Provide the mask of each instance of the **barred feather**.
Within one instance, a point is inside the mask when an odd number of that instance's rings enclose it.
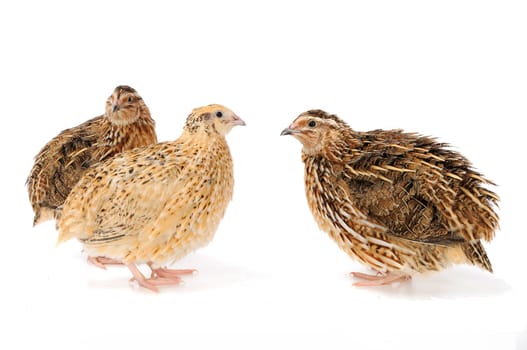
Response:
[[[402,271],[406,273],[438,270],[454,263],[465,263],[474,264],[492,272],[492,267],[480,240],[490,241],[498,228],[499,219],[494,209],[500,197],[486,187],[494,184],[476,171],[465,157],[432,138],[413,133],[406,133],[401,130],[375,130],[367,132],[356,132],[339,118],[320,110],[311,110],[300,115],[283,134],[291,134],[303,144],[302,160],[305,164],[305,181],[308,203],[320,228],[325,231],[352,257],[380,272]]]
[[[75,127],[63,131],[44,146],[35,158],[35,163],[27,179],[28,193],[35,214],[34,225],[46,220],[59,218],[62,206],[72,188],[86,171],[93,165],[103,161],[123,151],[157,142],[154,121],[150,115],[149,109],[136,91],[128,86],[118,86],[106,102],[106,113],[85,122]]]
[[[59,242],[77,237],[83,244],[85,251],[92,256],[104,256],[129,264],[148,263],[158,267],[169,264],[211,241],[232,197],[234,184],[232,158],[224,135],[235,125],[243,125],[240,119],[231,111],[220,105],[211,105],[192,111],[182,134],[176,141],[155,144],[123,152],[89,170],[74,188],[65,203],[61,218],[58,222]],[[220,111],[222,118],[211,117]]]

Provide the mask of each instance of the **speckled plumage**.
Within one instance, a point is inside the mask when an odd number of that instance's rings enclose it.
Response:
[[[220,105],[211,105],[193,110],[188,118],[182,134],[176,141],[156,144],[124,152],[88,171],[75,187],[64,205],[62,217],[58,223],[59,242],[76,237],[83,243],[85,251],[92,256],[102,256],[121,261],[133,270],[136,264],[147,263],[154,271],[179,259],[192,251],[209,243],[218,227],[233,193],[234,178],[232,160],[225,136],[234,125],[245,125],[233,112]],[[133,273],[140,284],[154,290],[161,280],[155,276],[145,279]]]
[[[480,240],[491,241],[498,226],[498,217],[493,208],[500,198],[484,185],[494,185],[474,169],[465,157],[431,138],[399,130],[359,132],[352,129],[342,120],[321,110],[311,110],[300,115],[282,134],[290,134],[303,143],[302,159],[305,164],[305,181],[308,204],[320,228],[331,236],[349,255],[383,275],[409,276],[417,272],[435,271],[446,267],[453,263],[470,263],[492,272],[491,264]],[[376,285],[368,282],[363,285]]]
[[[106,110],[105,114],[89,120],[77,126],[63,131],[44,146],[35,158],[35,162],[27,180],[29,198],[35,214],[34,225],[49,219],[55,219],[60,216],[61,209],[70,191],[89,167],[125,150],[131,149],[157,142],[154,119],[152,119],[148,108],[139,94],[129,86],[117,86],[106,102]]]

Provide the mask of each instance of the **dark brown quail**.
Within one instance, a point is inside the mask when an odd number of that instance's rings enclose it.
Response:
[[[305,189],[309,206],[320,228],[331,236],[346,253],[374,270],[377,274],[351,273],[356,277],[364,280],[354,285],[367,286],[388,284],[409,279],[412,274],[443,269],[452,264],[466,263],[476,265],[492,273],[492,267],[480,240],[491,241],[498,227],[498,215],[493,211],[500,197],[486,187],[494,184],[476,171],[465,157],[432,138],[398,130],[359,132],[352,129],[342,120],[321,110],[311,110],[300,115],[281,135],[291,135],[303,143],[302,159],[305,164]]]
[[[57,219],[60,215],[61,209],[70,191],[89,167],[107,159],[125,150],[157,142],[154,121],[151,117],[148,108],[139,94],[132,88],[128,86],[117,86],[106,102],[105,114],[94,118],[74,127],[63,131],[44,146],[35,158],[35,162],[27,180],[29,198],[35,214],[34,225],[50,219]]]

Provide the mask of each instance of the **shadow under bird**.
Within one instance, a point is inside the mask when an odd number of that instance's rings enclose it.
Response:
[[[59,242],[74,238],[79,238],[89,256],[101,256],[124,263],[133,274],[133,278],[139,285],[154,291],[158,291],[158,286],[178,284],[182,281],[180,276],[194,272],[194,270],[173,270],[165,267],[211,241],[232,197],[234,184],[232,159],[225,137],[234,126],[246,124],[239,117],[226,107],[219,105],[210,105],[193,110],[187,119],[181,136],[176,141],[160,143],[124,152],[90,169],[72,190],[64,205],[61,218],[58,222]],[[148,279],[139,271],[137,264],[147,263],[152,272]]]
[[[60,215],[64,203],[71,190],[90,166],[103,161],[125,150],[156,143],[155,123],[150,115],[150,111],[137,91],[128,86],[122,85],[116,87],[111,95],[106,101],[105,114],[94,118],[72,128],[64,130],[45,145],[35,157],[35,161],[27,180],[29,198],[34,212],[34,225],[52,219],[57,219]]]
[[[320,110],[310,110],[297,117],[290,126],[282,131],[281,135],[291,135],[302,143],[302,160],[305,165],[305,188],[308,204],[320,228],[329,234],[347,254],[375,271],[373,275],[355,272],[351,275],[362,280],[356,286],[376,286],[409,280],[413,274],[440,270],[452,264],[473,264],[492,273],[492,267],[481,241],[491,241],[498,227],[498,217],[494,210],[500,197],[486,187],[494,184],[476,171],[465,157],[432,138],[396,130],[355,131],[338,117]]]

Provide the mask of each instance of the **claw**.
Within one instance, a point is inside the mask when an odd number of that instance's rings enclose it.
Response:
[[[151,278],[179,278],[179,276],[193,274],[191,275],[197,274],[197,270],[191,269],[180,269],[182,270],[176,269],[158,268],[156,269],[152,269]]]
[[[411,275],[391,273],[389,272],[385,274],[380,273],[380,272],[375,275],[371,275],[357,272],[353,272],[349,274],[353,277],[365,280],[366,281],[354,282],[353,285],[359,287],[372,286],[376,286],[389,285],[395,283],[411,280]]]
[[[157,287],[159,286],[176,285],[181,285],[184,283],[180,276],[182,275],[193,274],[198,271],[190,269],[182,270],[174,270],[165,268],[161,268],[153,269],[151,263],[148,264],[152,271],[150,278],[146,278],[139,270],[134,264],[128,264],[127,266],[133,274],[131,281],[135,281],[139,285],[155,292],[159,291]]]
[[[143,275],[143,279],[137,279],[136,277],[132,277],[130,280],[130,282],[134,284],[136,286],[141,286],[154,292],[159,292],[158,288],[154,285],[150,283],[148,279],[144,278],[144,276]]]

